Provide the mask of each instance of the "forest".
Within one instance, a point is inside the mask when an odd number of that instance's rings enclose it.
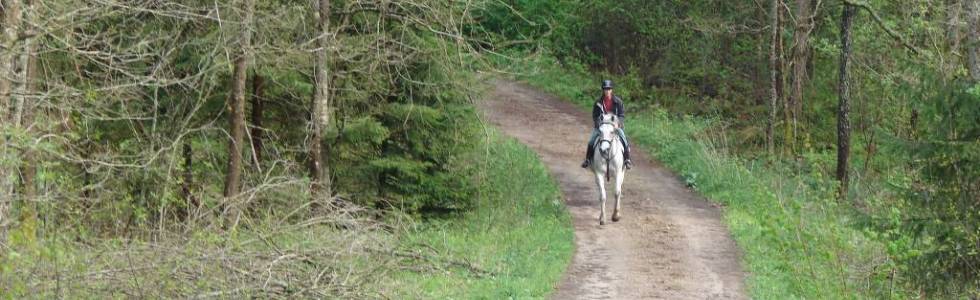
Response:
[[[808,249],[798,255],[764,249],[758,268],[770,272],[764,262],[783,255],[788,262],[829,255],[826,267],[836,269],[824,279],[812,270],[793,270],[788,278],[810,278],[791,289],[797,295],[824,295],[817,298],[944,298],[977,297],[980,284],[980,125],[980,68],[978,64],[980,29],[980,1],[827,1],[821,0],[707,1],[583,1],[579,3],[523,1],[513,3],[533,22],[553,25],[506,30],[518,18],[502,13],[489,24],[513,38],[540,37],[542,43],[522,50],[542,54],[525,80],[576,101],[588,103],[592,84],[602,78],[616,78],[632,114],[649,115],[640,126],[677,133],[650,136],[692,138],[711,155],[674,154],[666,141],[650,141],[652,152],[691,182],[704,181],[703,193],[736,200],[775,196],[771,204],[783,205],[791,199],[793,220],[780,224],[779,216],[766,215],[778,230],[791,231],[785,243]],[[735,174],[763,178],[757,186],[725,185],[723,171],[730,167]],[[756,290],[769,289],[778,284],[760,279]],[[758,293],[755,297],[783,299],[786,295]],[[747,248],[750,272],[756,277],[751,251]],[[720,166],[690,160],[725,160]],[[761,238],[752,242],[781,242]]]
[[[555,180],[535,153],[484,122],[476,106],[496,77],[520,80],[587,108],[596,97],[600,79],[613,79],[626,104],[635,147],[667,165],[695,190],[726,207],[725,219],[743,254],[750,298],[978,298],[980,289],[980,0],[672,0],[668,1],[402,0],[237,0],[231,1],[1,0],[0,10],[0,298],[206,297],[319,298],[536,298],[549,296],[573,256],[573,229]]]

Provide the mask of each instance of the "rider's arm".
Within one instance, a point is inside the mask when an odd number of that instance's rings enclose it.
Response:
[[[616,110],[618,113],[617,117],[621,118],[619,119],[624,119],[625,117],[625,108],[622,99],[618,98],[618,95],[617,98],[618,101],[615,102],[615,105],[618,106]]]
[[[624,128],[625,122],[625,108],[622,100],[620,99],[616,99],[619,100],[616,104],[618,107],[618,112],[619,126],[620,128]]]
[[[593,104],[592,117],[594,123],[594,127],[598,127],[598,123],[601,117],[602,112],[598,105],[598,104],[594,105]]]

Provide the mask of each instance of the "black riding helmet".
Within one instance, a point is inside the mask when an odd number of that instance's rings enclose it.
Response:
[[[614,88],[613,87],[613,84],[611,80],[603,80],[601,85],[603,90],[610,89]]]

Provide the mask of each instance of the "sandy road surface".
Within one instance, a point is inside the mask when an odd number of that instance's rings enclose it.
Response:
[[[557,98],[520,83],[495,79],[493,91],[479,105],[486,119],[507,134],[518,139],[536,151],[559,182],[574,222],[576,250],[570,265],[553,299],[745,299],[744,275],[739,263],[739,252],[722,221],[720,209],[689,190],[674,175],[639,151],[634,149],[634,169],[628,172],[624,185],[623,220],[599,227],[598,222],[598,200],[592,174],[579,167],[591,124],[589,113]],[[607,218],[611,215],[613,201],[607,201]]]

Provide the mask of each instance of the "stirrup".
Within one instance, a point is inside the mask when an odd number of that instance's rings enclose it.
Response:
[[[625,159],[625,169],[629,170],[630,169],[632,168],[632,163],[631,159],[627,159],[626,161]]]

